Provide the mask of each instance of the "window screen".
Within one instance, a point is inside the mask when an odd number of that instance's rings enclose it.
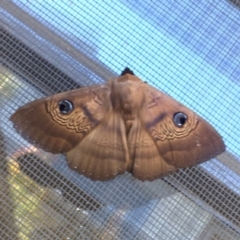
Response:
[[[240,11],[238,2],[221,0],[197,1],[189,0],[149,1],[128,0],[84,1],[69,0],[57,1],[1,0],[0,6],[0,161],[0,239],[118,239],[165,239],[194,239],[223,240],[240,239],[240,140],[240,104]],[[108,182],[93,181],[69,169],[64,155],[47,153],[31,145],[16,133],[9,118],[17,108],[33,100],[56,93],[104,82],[119,75],[125,67],[131,68],[140,78],[176,99],[196,112],[214,126],[223,137],[227,147],[226,152],[211,160],[198,166],[181,170],[174,174],[158,180],[141,182],[126,173]]]

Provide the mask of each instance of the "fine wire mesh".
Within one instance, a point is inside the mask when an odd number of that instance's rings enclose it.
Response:
[[[0,195],[0,239],[170,239],[240,239],[240,144],[239,140],[240,94],[240,10],[238,1],[210,0],[192,1],[129,1],[125,0],[99,1],[77,1],[73,0],[53,1],[1,0],[0,5],[0,139],[1,172],[0,177],[1,190]],[[92,181],[69,169],[64,155],[52,155],[34,147],[19,136],[8,119],[17,108],[33,100],[55,93],[103,82],[119,75],[126,66],[130,68],[143,80],[169,94],[208,120],[223,137],[227,148],[225,153],[199,166],[182,170],[170,176],[150,182],[140,182],[127,173],[106,182]]]

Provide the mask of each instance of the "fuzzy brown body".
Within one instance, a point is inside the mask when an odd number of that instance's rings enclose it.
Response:
[[[129,78],[125,76],[119,77],[118,79],[114,80],[110,80],[108,83],[111,90],[111,97],[110,97],[113,109],[121,114],[121,116],[124,121],[127,132],[128,133],[133,123],[133,121],[139,116],[137,116],[141,109],[143,104],[146,99],[144,92],[145,83],[135,76],[129,75]]]
[[[18,109],[10,118],[18,132],[31,143],[49,152],[66,154],[69,166],[85,176],[95,180],[108,180],[127,171],[140,180],[153,180],[167,175],[176,171],[180,168],[188,167],[208,160],[225,151],[225,146],[221,137],[213,127],[195,113],[167,95],[145,83],[137,77],[130,74],[126,74],[118,78],[109,81],[105,84],[92,86],[58,94],[32,102]],[[177,125],[174,117],[176,113],[183,113],[187,120]],[[72,103],[71,111],[63,113],[61,104],[62,100],[67,100],[67,104]]]

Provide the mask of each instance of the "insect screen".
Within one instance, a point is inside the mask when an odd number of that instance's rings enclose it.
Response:
[[[75,239],[130,240],[180,239],[223,240],[240,239],[240,163],[240,144],[239,140],[240,100],[240,10],[238,1],[223,1],[205,0],[133,1],[123,0],[89,1],[65,0],[61,1],[27,0],[0,0],[0,172],[0,239]],[[125,67],[129,67],[142,80],[168,94],[194,111],[208,121],[223,137],[227,150],[215,158],[198,166],[180,170],[176,173],[154,181],[141,181],[134,178],[128,172],[108,181],[93,181],[70,169],[64,155],[47,153],[24,140],[15,130],[9,118],[19,107],[33,100],[53,94],[91,85],[104,83],[108,80],[119,76]],[[186,137],[186,142],[191,140]]]

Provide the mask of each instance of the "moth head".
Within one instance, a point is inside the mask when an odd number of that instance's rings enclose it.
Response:
[[[175,125],[175,126],[181,128],[179,127],[184,127],[184,126],[186,123],[188,119],[188,117],[185,113],[181,112],[178,112],[174,114],[173,117],[173,121]]]
[[[65,99],[58,102],[58,104],[59,112],[64,115],[71,113],[73,111],[74,107],[73,103],[69,100]]]

